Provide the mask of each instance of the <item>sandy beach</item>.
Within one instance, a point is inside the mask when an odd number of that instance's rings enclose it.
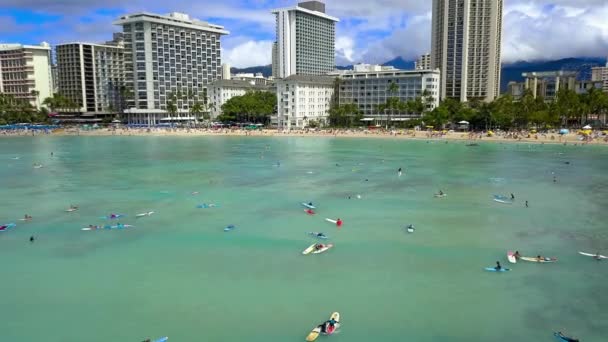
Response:
[[[561,135],[556,132],[552,133],[508,132],[497,132],[492,135],[485,132],[457,132],[421,131],[400,129],[389,131],[382,129],[374,130],[336,129],[314,130],[307,130],[283,132],[272,129],[257,130],[229,129],[183,128],[103,128],[92,130],[85,130],[77,128],[67,128],[65,129],[57,129],[51,132],[15,131],[6,131],[0,132],[0,137],[13,136],[33,136],[42,135],[65,136],[199,136],[240,136],[267,137],[336,137],[359,138],[379,138],[429,140],[464,141],[471,143],[492,142],[567,144],[579,144],[608,145],[608,137],[596,131],[590,138],[584,139],[581,135],[574,133]]]

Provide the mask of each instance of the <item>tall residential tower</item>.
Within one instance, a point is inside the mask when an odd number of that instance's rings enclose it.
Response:
[[[276,42],[273,46],[273,76],[280,78],[285,78],[291,75],[322,75],[335,69],[335,26],[339,19],[325,14],[325,4],[318,1],[308,1],[300,3],[296,6],[272,11],[276,16]]]
[[[188,113],[195,103],[204,103],[207,97],[206,85],[222,77],[220,37],[229,33],[223,27],[194,19],[183,13],[172,13],[168,15],[161,15],[146,13],[138,13],[122,17],[114,23],[122,26],[124,35],[125,61],[125,85],[134,91],[130,109],[126,111],[129,123],[150,125],[173,122],[189,122],[197,119]]]
[[[441,98],[454,98],[463,101],[478,99],[491,101],[499,95],[500,85],[501,47],[503,0],[433,0],[432,9],[432,40],[431,67],[441,69]]]

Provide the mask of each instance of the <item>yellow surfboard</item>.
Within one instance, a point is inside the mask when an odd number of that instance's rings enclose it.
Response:
[[[321,333],[321,328],[320,326],[316,326],[308,335],[306,338],[306,341],[315,341]],[[336,324],[336,330],[339,326],[340,319],[340,315],[338,312],[334,312],[330,317],[330,320],[333,319],[339,324]]]

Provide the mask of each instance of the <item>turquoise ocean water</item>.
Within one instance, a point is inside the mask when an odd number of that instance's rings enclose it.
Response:
[[[608,263],[577,255],[578,250],[608,254],[608,151],[605,147],[487,143],[475,148],[456,143],[371,139],[191,137],[44,137],[0,139],[0,223],[17,222],[15,229],[0,233],[0,341],[25,342],[135,341],[168,335],[172,341],[303,341],[310,330],[336,310],[342,314],[342,331],[317,341],[552,341],[552,331],[562,330],[586,341],[605,341],[608,334]],[[114,212],[128,215],[119,222],[137,225],[134,229],[85,232],[80,227],[108,222],[99,218]],[[321,255],[302,256],[300,252],[315,241],[305,234],[310,231],[324,231],[336,247]],[[516,249],[529,256],[541,255],[559,257],[557,264],[507,263],[506,251]],[[492,202],[492,194],[516,194],[513,206]],[[499,260],[514,271],[500,274],[482,271]],[[307,216],[300,205],[305,200],[318,204],[317,216]],[[342,230],[322,220],[327,217],[344,219]],[[218,208],[196,209],[200,203],[217,203]],[[29,224],[18,221],[26,212],[35,218]],[[71,203],[80,205],[79,212],[63,212]],[[154,216],[136,219],[135,213],[155,211]],[[440,188],[449,195],[442,200],[432,197]],[[415,224],[415,234],[406,234],[404,225]],[[222,231],[230,223],[238,227],[230,233]],[[31,167],[36,161],[45,165],[41,170]],[[399,166],[405,169],[403,177],[396,176]],[[31,245],[27,239],[33,234],[37,240]]]

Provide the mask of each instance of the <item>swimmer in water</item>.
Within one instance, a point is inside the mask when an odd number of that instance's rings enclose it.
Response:
[[[402,170],[401,166],[398,170],[398,175],[400,178],[402,174]]]

